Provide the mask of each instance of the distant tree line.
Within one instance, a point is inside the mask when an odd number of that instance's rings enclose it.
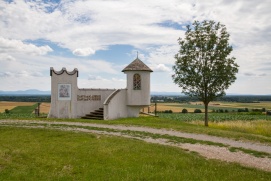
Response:
[[[217,99],[217,101],[235,102],[246,103],[256,103],[262,101],[271,101],[271,95],[228,95]],[[151,96],[151,102],[176,102],[181,103],[197,101],[199,100],[196,98],[185,96],[162,96],[155,95],[157,96]]]
[[[49,95],[15,95],[17,96],[13,95],[6,95],[4,96],[0,96],[0,101],[4,101],[17,102],[51,102],[51,96]]]
[[[235,102],[246,103],[254,103],[262,101],[271,101],[271,95],[246,95],[248,96],[240,95],[228,95],[217,99],[217,101]],[[23,102],[50,102],[51,100],[51,96],[49,95],[1,95],[0,97],[0,101],[4,101]],[[151,96],[151,102],[171,102],[184,103],[189,102],[198,101],[197,98],[193,98],[186,96],[164,96],[154,95],[156,96]]]

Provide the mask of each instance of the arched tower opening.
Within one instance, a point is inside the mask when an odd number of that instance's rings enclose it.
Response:
[[[136,73],[135,73],[133,77],[133,90],[141,90],[141,78],[140,74]]]

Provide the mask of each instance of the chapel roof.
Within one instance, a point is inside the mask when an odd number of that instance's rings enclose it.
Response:
[[[122,70],[122,72],[129,71],[145,71],[154,72],[145,64],[137,57],[137,58]]]

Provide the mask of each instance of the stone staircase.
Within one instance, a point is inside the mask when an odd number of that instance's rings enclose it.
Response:
[[[92,119],[99,120],[103,120],[103,108],[99,108],[99,109],[92,112],[89,113],[91,114],[87,114],[84,116],[80,118],[87,119]]]

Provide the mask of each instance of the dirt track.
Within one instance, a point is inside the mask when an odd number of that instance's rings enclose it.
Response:
[[[201,134],[195,134],[163,129],[158,129],[143,127],[116,125],[95,124],[89,123],[67,122],[23,121],[0,120],[0,126],[9,125],[23,127],[34,128],[57,129],[68,131],[74,131],[91,133],[98,134],[120,136],[128,138],[134,138],[142,140],[146,142],[152,143],[172,146],[179,147],[183,149],[196,152],[208,159],[216,159],[229,162],[233,162],[238,163],[245,166],[252,167],[260,169],[271,172],[271,158],[266,157],[262,158],[256,157],[252,155],[244,153],[240,151],[235,152],[231,152],[228,147],[242,148],[271,154],[271,146],[256,143],[236,141],[231,139],[212,136]],[[228,146],[222,147],[216,146],[203,144],[199,142],[195,144],[187,143],[173,143],[172,140],[166,139],[156,139],[149,137],[144,136],[144,137],[136,135],[131,135],[122,131],[133,131],[156,134],[161,135],[167,135],[177,137],[185,138],[189,138],[194,140],[207,141],[215,143],[220,143]],[[101,128],[105,130],[95,130],[95,128]],[[79,128],[73,126],[81,126]]]

